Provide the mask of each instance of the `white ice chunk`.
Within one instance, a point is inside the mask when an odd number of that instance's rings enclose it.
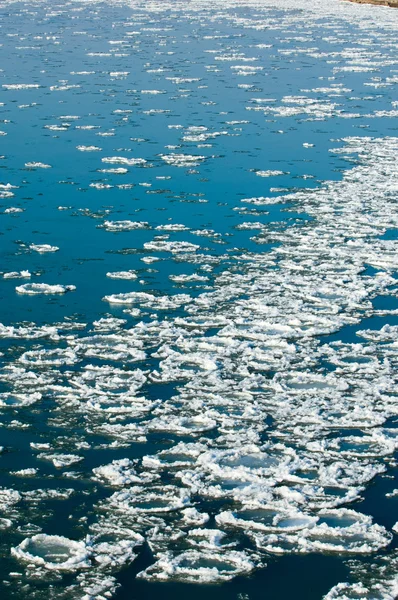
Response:
[[[38,534],[30,538],[27,538],[16,547],[11,550],[12,555],[17,559],[25,563],[36,565],[50,570],[69,571],[73,571],[90,566],[89,558],[92,550],[83,541],[79,542],[71,540],[62,536],[42,534]]]

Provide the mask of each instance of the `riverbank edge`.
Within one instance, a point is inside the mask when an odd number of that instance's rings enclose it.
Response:
[[[380,6],[384,6],[394,8],[398,8],[398,0],[348,0],[348,1],[361,4],[370,4]]]

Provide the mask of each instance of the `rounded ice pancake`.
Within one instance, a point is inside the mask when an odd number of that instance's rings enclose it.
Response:
[[[253,539],[258,549],[277,554],[295,552],[301,553],[318,552],[345,554],[369,554],[389,545],[392,536],[385,528],[372,522],[372,518],[368,516],[349,509],[337,509],[333,510],[325,509],[317,513],[318,520],[310,527],[298,532],[265,534],[248,530],[247,535]]]
[[[138,577],[150,580],[166,581],[171,579],[175,579],[195,583],[205,583],[227,581],[239,575],[247,574],[255,568],[255,563],[251,561],[247,554],[243,552],[232,551],[232,550],[220,553],[192,550],[188,550],[174,557],[171,553],[165,553],[161,555],[156,563],[145,570],[138,574]]]
[[[85,542],[77,542],[61,536],[40,534],[27,538],[16,547],[11,549],[14,557],[23,562],[32,564],[43,567],[46,569],[64,571],[71,571],[88,568],[90,564],[91,549],[87,546]]]

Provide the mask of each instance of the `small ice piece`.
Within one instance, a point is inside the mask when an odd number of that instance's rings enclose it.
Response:
[[[141,261],[147,264],[150,264],[158,261],[161,260],[159,257],[151,256],[147,256],[140,259]]]
[[[144,243],[144,248],[147,250],[151,250],[163,252],[179,253],[182,252],[196,252],[200,247],[199,245],[184,241],[171,241],[155,240],[153,241]]]
[[[111,509],[132,515],[173,513],[178,510],[186,508],[191,505],[191,497],[188,489],[171,485],[155,486],[150,487],[137,485],[114,493],[108,500]]]
[[[17,207],[9,207],[4,210],[4,214],[12,214],[24,212],[25,209],[24,209]]]
[[[262,177],[270,177],[283,175],[288,173],[278,170],[258,170],[260,171],[256,171],[256,175]]]
[[[16,272],[16,271],[4,273],[3,276],[4,279],[19,278],[27,278],[25,279],[31,278],[31,273],[27,270],[22,270],[18,272]]]
[[[120,319],[113,317],[105,317],[93,322],[94,328],[98,331],[106,331],[119,330],[128,322],[124,319]]]
[[[339,583],[332,588],[324,598],[324,600],[367,600],[371,597],[369,595],[370,591],[368,587],[366,587],[361,583],[345,583]],[[371,598],[377,598],[380,600],[383,596],[381,594],[381,590],[379,588],[380,593],[375,596],[372,594]],[[389,600],[396,596],[395,592],[393,595],[388,595]]]
[[[161,157],[167,164],[179,167],[191,167],[200,165],[206,158],[205,156],[197,155],[188,155],[182,154],[172,153],[167,155],[161,154]]]
[[[398,496],[398,489],[394,489],[392,492],[388,493],[386,493],[386,496],[387,498],[396,497]],[[398,523],[396,523],[396,525],[392,528],[395,530],[394,527],[395,527],[398,525]]]
[[[197,527],[206,524],[210,520],[210,516],[206,513],[202,513],[192,506],[181,511],[183,518],[184,523],[188,526],[193,526],[193,525]]]
[[[40,84],[26,84],[22,83],[20,84],[2,84],[2,87],[7,90],[19,90],[36,89],[41,87]]]
[[[4,518],[0,518],[0,531],[2,530],[9,529],[12,525],[12,521],[8,519]]]
[[[102,162],[110,164],[120,164],[128,166],[138,166],[146,164],[147,160],[140,158],[128,158],[119,156],[115,156],[113,157],[106,157],[102,158]]]
[[[78,148],[76,149],[83,152],[87,152],[100,151],[103,149],[99,147],[91,145],[92,146],[79,145],[75,147]]]
[[[15,288],[17,293],[22,294],[30,295],[49,294],[62,294],[76,289],[76,286],[72,285],[67,285],[53,284],[53,285],[42,283],[32,283],[30,284],[24,284]]]
[[[176,435],[197,435],[215,429],[218,423],[213,419],[209,418],[204,415],[197,415],[192,417],[186,416],[174,416],[154,418],[148,426],[149,431],[166,431],[171,432]]]
[[[35,450],[49,450],[51,446],[50,445],[49,443],[31,442],[30,443],[30,447]]]
[[[14,476],[27,477],[35,476],[37,474],[38,470],[37,468],[25,468],[27,469],[23,469],[16,471],[9,472]]]
[[[106,220],[100,227],[112,232],[127,231],[142,229],[145,229],[149,227],[149,224],[146,222],[139,222],[127,220],[116,221],[112,221]]]
[[[42,245],[35,244],[31,244],[29,247],[30,249],[39,253],[48,253],[57,252],[60,248],[56,246],[52,246],[48,244],[40,244]]]
[[[83,457],[77,455],[71,454],[53,454],[41,453],[37,455],[37,459],[42,459],[47,460],[52,462],[56,468],[68,467],[72,465],[82,461]]]
[[[120,487],[134,483],[140,483],[141,481],[134,468],[132,461],[126,458],[126,459],[115,460],[109,464],[94,468],[93,472],[96,479],[108,485]]]
[[[174,223],[168,223],[170,224],[165,224],[157,226],[155,230],[168,231],[182,231],[189,230],[187,229],[189,228],[182,224]]]
[[[112,279],[117,279],[132,280],[137,278],[137,274],[133,270],[129,270],[127,271],[108,272],[107,271],[106,276]]]
[[[40,392],[22,393],[10,393],[6,392],[0,394],[0,407],[11,408],[16,408],[24,406],[29,406],[37,402],[42,398],[42,394]]]
[[[20,502],[22,496],[18,491],[11,489],[4,488],[0,487],[0,510],[3,512],[9,512],[11,508],[15,505]]]
[[[129,169],[121,167],[119,168],[99,169],[98,172],[105,173],[120,175],[127,174]]]
[[[195,274],[187,275],[183,274],[179,275],[169,275],[169,279],[174,282],[182,284],[186,283],[197,282],[203,282],[208,281],[209,277],[199,275],[194,273]]]
[[[246,508],[240,511],[233,512],[229,511],[225,511],[216,516],[216,523],[221,526],[233,527],[237,527],[245,529],[273,532],[291,532],[313,527],[316,523],[318,519],[314,517],[293,511],[289,512],[285,511],[279,511],[272,507],[260,507]]]
[[[25,352],[20,356],[19,361],[22,363],[32,367],[37,366],[50,366],[72,365],[78,361],[78,359],[74,351],[70,349],[57,348],[57,349],[30,350]]]
[[[51,165],[45,163],[39,162],[27,162],[24,167],[32,169],[43,168],[41,169],[51,168]]]
[[[50,570],[69,571],[73,571],[83,568],[88,568],[90,565],[89,559],[91,551],[84,541],[77,542],[62,536],[42,534],[38,534],[24,540],[16,547],[11,549],[11,553],[16,559],[29,564],[33,564]]]
[[[142,307],[153,308],[160,310],[167,310],[179,307],[190,302],[191,298],[186,294],[177,294],[173,296],[157,296],[143,292],[129,292],[127,293],[123,293],[110,295],[103,298],[103,301],[113,304],[123,304],[127,305],[138,304]]]

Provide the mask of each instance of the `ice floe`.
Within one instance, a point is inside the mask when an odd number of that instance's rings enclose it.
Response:
[[[31,283],[29,284],[25,284],[16,287],[16,292],[20,294],[32,295],[47,294],[62,294],[76,289],[76,286],[72,285],[51,284],[39,283]]]
[[[73,571],[77,569],[86,568],[90,566],[89,559],[91,552],[85,542],[77,542],[61,536],[43,534],[39,534],[30,538],[26,538],[20,545],[12,549],[12,553],[15,558],[26,563],[41,566],[46,569],[64,571]]]
[[[52,246],[48,244],[32,244],[28,247],[32,250],[39,253],[48,253],[57,252],[60,248],[56,246]]]

